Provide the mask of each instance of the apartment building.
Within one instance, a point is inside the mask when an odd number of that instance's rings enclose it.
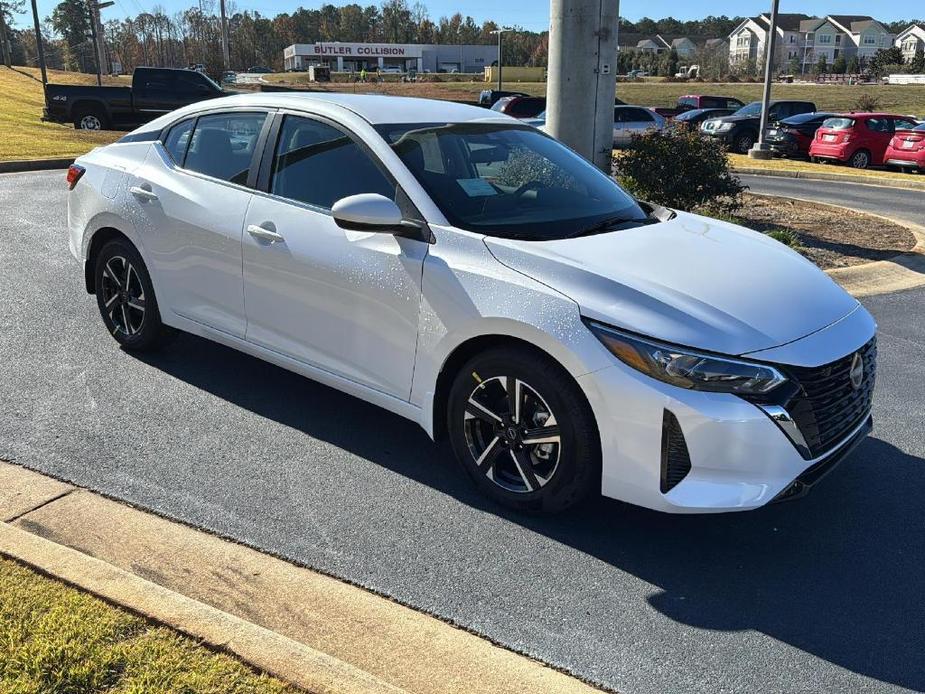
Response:
[[[775,53],[775,64],[782,67],[795,58],[801,64],[802,70],[808,71],[824,55],[829,66],[837,57],[866,59],[873,56],[878,50],[892,46],[896,37],[880,22],[869,16],[845,15],[828,15],[821,18],[798,14],[780,14],[778,18],[778,34]],[[731,64],[749,60],[760,61],[764,56],[765,46],[770,30],[770,15],[764,14],[744,20],[729,36],[729,55]]]
[[[910,62],[919,50],[925,51],[925,24],[913,24],[898,34],[894,41],[894,45],[902,51],[904,62]]]

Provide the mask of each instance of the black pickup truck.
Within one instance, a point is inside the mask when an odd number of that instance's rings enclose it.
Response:
[[[184,69],[137,67],[132,75],[132,87],[108,86],[103,87],[75,85],[47,84],[45,91],[46,103],[42,120],[64,123],[73,123],[75,128],[93,130],[134,127],[182,106],[203,100],[228,95],[219,85],[200,72]]]

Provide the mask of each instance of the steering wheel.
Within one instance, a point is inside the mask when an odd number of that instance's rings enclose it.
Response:
[[[537,190],[547,188],[548,184],[542,181],[534,180],[525,183],[518,187],[513,193],[514,196],[519,197],[523,196],[527,192],[531,190]]]

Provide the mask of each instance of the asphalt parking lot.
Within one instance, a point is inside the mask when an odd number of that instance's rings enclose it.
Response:
[[[925,470],[925,289],[864,299],[880,323],[880,365],[874,411],[875,433],[807,498],[746,514],[674,518],[599,499],[569,516],[539,519],[501,511],[476,493],[445,447],[435,446],[412,423],[244,355],[194,337],[180,336],[164,352],[141,358],[120,351],[106,332],[66,245],[63,173],[0,175],[0,456],[372,588],[620,692],[884,692],[925,689],[925,506],[917,493]],[[811,192],[805,181],[795,181],[806,198]]]

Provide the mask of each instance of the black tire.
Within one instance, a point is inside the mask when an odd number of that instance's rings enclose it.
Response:
[[[757,134],[749,130],[736,134],[734,138],[733,150],[737,153],[742,154],[747,154],[757,140]]]
[[[554,513],[568,509],[601,487],[601,459],[599,435],[592,411],[578,385],[560,366],[547,357],[525,348],[504,347],[492,349],[470,360],[456,376],[449,393],[447,431],[457,459],[482,492],[500,504],[519,511]],[[520,422],[513,422],[511,401],[508,397],[507,383],[520,383],[515,390],[521,394]],[[473,400],[486,406],[496,417],[492,418],[472,404]],[[542,440],[531,444],[531,438]]]
[[[95,289],[98,306],[104,323],[112,336],[124,349],[132,351],[145,351],[160,347],[174,332],[162,323],[153,286],[147,269],[140,255],[133,245],[126,240],[116,239],[106,243],[97,255],[94,269]]]
[[[102,130],[106,130],[110,128],[109,120],[105,110],[98,106],[90,104],[91,105],[78,105],[74,112],[74,125],[75,129],[90,130],[95,131]]]
[[[850,156],[848,163],[851,168],[862,169],[866,169],[870,167],[871,159],[871,153],[865,149],[859,149]]]

